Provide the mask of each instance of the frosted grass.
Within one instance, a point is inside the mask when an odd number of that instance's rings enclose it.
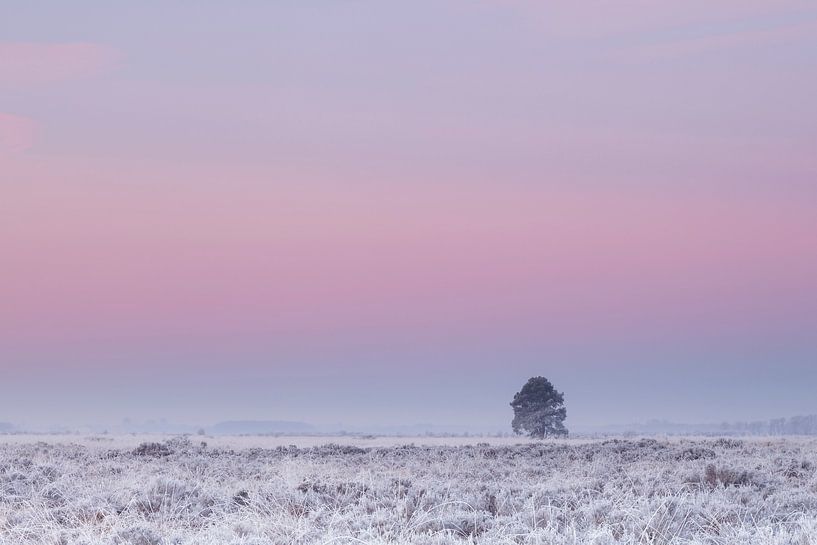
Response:
[[[817,441],[802,439],[751,440],[709,439],[566,441],[509,445],[507,438],[461,440],[459,444],[441,444],[441,438],[415,438],[416,445],[395,444],[406,439],[344,438],[345,444],[309,445],[320,438],[241,438],[51,437],[43,441],[12,436],[0,439],[0,542],[4,544],[168,545],[389,544],[443,545],[464,544],[808,544],[817,543]],[[156,442],[152,447],[136,449],[142,442]],[[270,441],[302,443],[295,447]]]

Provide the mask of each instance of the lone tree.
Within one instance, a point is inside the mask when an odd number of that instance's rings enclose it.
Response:
[[[557,391],[549,380],[542,376],[530,378],[520,391],[516,393],[513,400],[510,404],[514,411],[514,417],[512,423],[513,430],[517,435],[526,432],[533,438],[543,438],[549,436],[566,436],[568,432],[564,425],[566,414],[563,393]]]

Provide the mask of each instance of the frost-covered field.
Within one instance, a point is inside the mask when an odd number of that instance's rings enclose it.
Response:
[[[817,544],[817,441],[796,439],[770,440],[701,439],[573,441],[513,444],[507,439],[469,440],[453,446],[440,439],[364,440],[348,437],[320,447],[327,438],[192,438],[188,439],[43,437],[0,436],[0,544],[220,544],[345,544],[572,543]],[[396,444],[413,441],[417,446]]]

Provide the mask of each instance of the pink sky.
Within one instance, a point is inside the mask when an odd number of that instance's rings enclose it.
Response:
[[[747,346],[788,347],[794,355],[752,361],[753,368],[799,368],[817,355],[810,340],[817,334],[817,69],[817,10],[805,2],[596,3],[593,10],[512,0],[389,7],[369,2],[306,7],[293,5],[202,6],[195,18],[179,7],[138,6],[124,19],[112,7],[88,1],[86,17],[58,5],[42,25],[32,7],[12,8],[15,29],[0,40],[0,368],[29,389],[30,370],[56,375],[67,366],[106,385],[129,365],[167,367],[170,377],[235,369],[253,376],[344,366],[352,377],[370,373],[373,351],[405,352],[399,362],[379,361],[382,368],[418,365],[447,377],[478,368],[482,376],[548,374],[571,385],[613,347],[647,347],[676,362],[679,346],[703,355],[671,371],[687,376],[722,363],[732,369]],[[511,345],[525,347],[518,363],[462,355]],[[635,407],[612,418],[683,417],[679,408]],[[423,346],[438,350],[434,364],[404,356]],[[170,361],[157,355],[188,349],[208,356]],[[739,406],[748,407],[756,386],[748,377]],[[502,421],[503,403],[498,412],[479,406],[480,415]],[[628,370],[657,365],[654,359],[624,363]],[[591,409],[577,409],[580,421],[594,421]],[[789,409],[772,403],[762,414]],[[564,360],[547,360],[557,348]],[[129,363],[112,363],[113,352]]]

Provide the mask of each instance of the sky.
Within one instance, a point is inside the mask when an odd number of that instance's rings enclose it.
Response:
[[[528,0],[330,1],[31,2],[8,0],[0,8],[0,420],[32,425],[82,425],[157,418],[205,424],[228,419],[282,419],[351,426],[426,423],[510,427],[510,400],[529,376],[544,375],[565,393],[569,427],[663,419],[686,422],[762,419],[817,411],[817,100],[817,7],[810,1],[533,2]]]

